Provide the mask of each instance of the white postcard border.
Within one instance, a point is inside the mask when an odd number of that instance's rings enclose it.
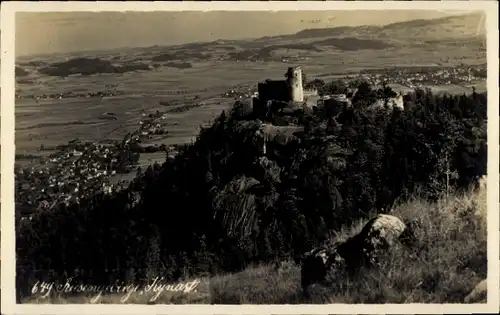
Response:
[[[2,289],[1,303],[3,313],[8,314],[178,314],[357,314],[457,314],[498,312],[499,308],[499,196],[499,145],[498,40],[498,3],[494,1],[372,1],[368,2],[360,1],[347,2],[339,1],[286,1],[264,2],[255,1],[227,2],[141,2],[137,1],[117,2],[60,2],[56,1],[36,2],[14,2],[2,2],[1,11],[1,93],[1,201],[2,205],[1,218],[1,256],[2,260],[1,275]],[[304,10],[434,10],[484,11],[486,15],[488,80],[487,84],[488,100],[488,284],[488,297],[487,304],[392,304],[370,305],[355,304],[295,305],[145,305],[118,304],[83,305],[15,304],[15,275],[14,182],[13,172],[15,151],[14,138],[14,98],[15,86],[14,71],[15,55],[14,20],[15,12],[59,12],[82,11],[92,12],[113,11],[279,11]]]

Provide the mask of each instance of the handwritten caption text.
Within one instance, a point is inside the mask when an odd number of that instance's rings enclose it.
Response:
[[[40,281],[36,282],[32,288],[31,293],[39,295],[39,297],[43,299],[49,297],[53,292],[62,293],[81,293],[94,294],[90,301],[92,303],[97,303],[104,292],[105,293],[123,294],[123,295],[119,302],[124,303],[129,299],[132,294],[137,294],[142,295],[150,292],[154,293],[148,302],[153,302],[157,300],[160,295],[164,292],[180,292],[185,293],[196,292],[196,287],[200,284],[200,280],[196,279],[189,282],[173,284],[166,284],[162,283],[164,277],[158,278],[158,277],[153,280],[153,282],[143,287],[135,284],[121,285],[118,284],[105,286],[99,285],[87,285],[79,283],[73,283],[73,279],[69,278],[64,284],[51,282]]]

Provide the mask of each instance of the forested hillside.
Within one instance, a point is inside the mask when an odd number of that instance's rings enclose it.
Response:
[[[17,277],[18,299],[27,296],[34,282],[41,280],[65,280],[69,276],[75,276],[74,281],[99,284],[113,283],[118,280],[140,282],[162,275],[171,280],[193,276],[242,271],[250,264],[287,260],[310,249],[347,224],[390,209],[395,202],[407,200],[417,193],[431,203],[444,194],[469,188],[477,176],[486,174],[487,154],[487,94],[453,95],[435,95],[430,91],[417,90],[405,96],[405,110],[370,110],[366,108],[372,99],[392,93],[389,89],[376,91],[365,85],[351,108],[344,108],[337,117],[329,117],[324,110],[298,110],[288,115],[280,113],[259,117],[245,110],[247,104],[236,103],[232,112],[222,112],[209,128],[202,129],[195,143],[184,147],[177,156],[140,172],[127,189],[112,195],[99,194],[72,206],[59,205],[48,211],[36,213],[30,221],[16,218],[17,240]],[[290,136],[269,137],[264,155],[261,123],[277,125],[301,125],[305,131]],[[423,206],[419,211],[429,210]]]

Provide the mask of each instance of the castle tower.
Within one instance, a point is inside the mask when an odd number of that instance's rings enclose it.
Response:
[[[300,67],[289,67],[287,73],[284,75],[287,77],[287,81],[290,95],[290,100],[294,102],[303,102],[304,98],[302,78],[302,71]]]

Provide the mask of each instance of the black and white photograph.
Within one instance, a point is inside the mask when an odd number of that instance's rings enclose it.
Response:
[[[498,107],[498,98],[488,97],[487,14],[498,15],[483,9],[403,9],[323,10],[288,10],[284,3],[281,10],[179,10],[137,11],[120,9],[99,12],[97,2],[93,11],[15,12],[14,104],[1,103],[15,112],[12,190],[4,188],[7,166],[2,165],[2,221],[7,208],[4,195],[13,192],[11,221],[15,226],[15,304],[134,304],[141,305],[202,304],[231,305],[418,304],[498,304],[498,291],[488,297],[488,255],[488,198],[497,200],[489,209],[498,212],[498,198],[487,195],[489,144],[498,151],[498,132],[492,140],[488,131],[488,105]],[[2,117],[2,142],[7,128]],[[2,71],[2,96],[6,90]]]

